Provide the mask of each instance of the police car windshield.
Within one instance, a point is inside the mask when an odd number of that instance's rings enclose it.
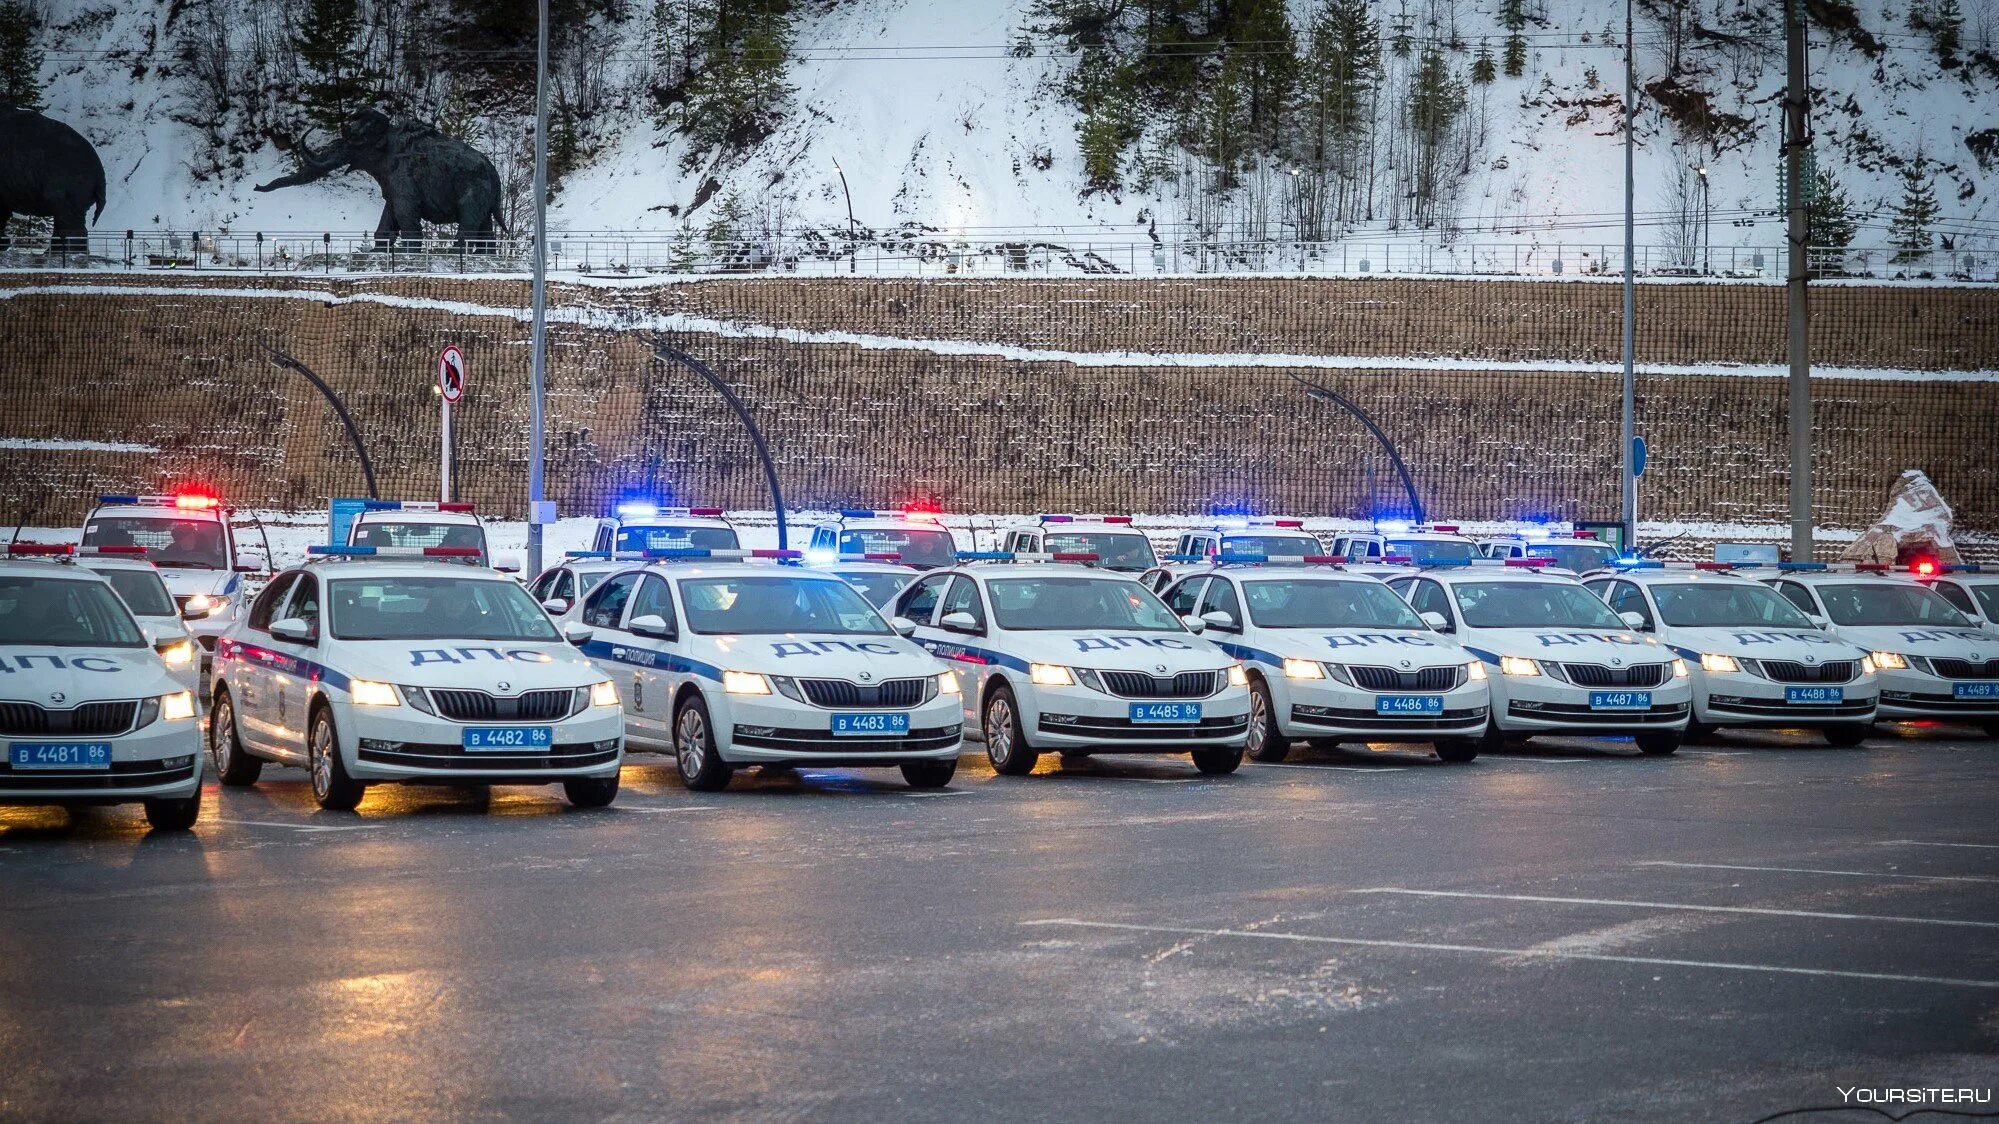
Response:
[[[1578,585],[1549,581],[1459,583],[1453,586],[1457,602],[1467,625],[1474,628],[1537,628],[1541,627],[1625,629],[1625,624],[1594,594]]]
[[[1336,628],[1355,627],[1417,629],[1427,628],[1408,604],[1385,586],[1359,581],[1253,580],[1242,582],[1244,606],[1252,622],[1263,628]]]
[[[1527,545],[1526,552],[1529,558],[1548,558],[1554,566],[1579,573],[1600,567],[1610,562],[1615,556],[1615,551],[1606,544],[1588,543],[1536,543]]]
[[[948,567],[956,563],[956,544],[950,533],[941,529],[862,529],[841,531],[838,542],[838,553],[843,555],[896,554],[900,563],[919,568]]]
[[[1773,590],[1760,584],[1687,582],[1682,584],[1653,584],[1651,589],[1663,623],[1676,627],[1710,627],[1763,626],[1808,629],[1813,627],[1803,613]]]
[[[913,580],[914,575],[890,571],[867,571],[863,572],[841,572],[837,575],[850,584],[878,609],[883,608]]]
[[[1999,621],[1999,584],[1977,584],[1970,587],[1988,620]]]
[[[145,639],[127,608],[106,584],[92,580],[33,576],[0,576],[0,645],[25,645],[59,647],[145,647]]]
[[[1259,555],[1266,558],[1301,558],[1319,553],[1323,548],[1316,538],[1296,535],[1245,535],[1231,534],[1222,538],[1221,552],[1248,555]]]
[[[161,567],[224,569],[229,566],[224,526],[219,521],[208,519],[99,515],[89,520],[84,529],[81,544],[86,547],[118,547],[141,546],[147,548],[146,559]]]
[[[1832,621],[1841,626],[1915,625],[1969,626],[1971,621],[1930,588],[1883,582],[1878,584],[1819,585],[1817,591]]]
[[[114,591],[135,615],[151,617],[178,617],[178,611],[162,580],[156,572],[148,569],[106,569],[97,572],[110,584]]]
[[[880,635],[891,633],[880,613],[841,579],[780,576],[745,576],[739,577],[692,579],[679,582],[689,628],[700,634],[749,635],[796,633]]]
[[[1420,539],[1388,539],[1385,543],[1386,555],[1410,557],[1416,564],[1427,564],[1440,561],[1445,562],[1467,561],[1480,556],[1473,543],[1448,540]]]
[[[1112,628],[1141,631],[1184,632],[1184,626],[1156,596],[1132,580],[1077,576],[994,580],[986,583],[998,625],[1009,630],[1084,630]]]
[[[623,526],[617,533],[615,550],[620,551],[670,550],[685,549],[735,550],[741,547],[736,532],[729,528],[662,526]]]
[[[336,639],[359,641],[393,640],[397,641],[468,640],[551,642],[559,638],[548,618],[521,586],[511,580],[437,576],[433,577],[366,577],[329,580],[330,629]]]
[[[1050,553],[1095,553],[1101,568],[1120,571],[1142,571],[1157,566],[1156,556],[1146,536],[1135,532],[1064,532],[1045,535],[1044,550]]]
[[[352,544],[382,547],[421,548],[428,547],[472,548],[479,550],[483,559],[486,545],[482,527],[475,524],[465,524],[407,521],[369,521],[356,524],[352,536]]]

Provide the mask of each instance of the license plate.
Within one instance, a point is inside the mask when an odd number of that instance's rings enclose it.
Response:
[[[1793,686],[1785,688],[1785,703],[1790,704],[1838,704],[1844,702],[1843,687],[1803,687]]]
[[[1652,705],[1652,696],[1650,691],[1594,691],[1590,693],[1589,705],[1591,710],[1649,710]]]
[[[857,714],[836,714],[832,716],[831,732],[833,736],[891,737],[902,737],[908,735],[910,728],[908,713],[861,713]]]
[[[1976,683],[1956,683],[1953,688],[1953,697],[1960,699],[1999,699],[1999,682],[1978,682]]]
[[[1130,722],[1144,724],[1185,724],[1200,722],[1202,715],[1202,708],[1200,703],[1132,703],[1129,708]]]
[[[9,749],[9,763],[14,769],[91,770],[109,770],[112,762],[112,746],[108,743],[13,743]]]
[[[552,728],[547,726],[472,728],[462,731],[462,747],[468,751],[497,751],[536,752],[550,750],[553,744]]]
[[[1442,695],[1385,695],[1376,697],[1376,710],[1378,715],[1405,715],[1438,716],[1443,713],[1444,701]]]

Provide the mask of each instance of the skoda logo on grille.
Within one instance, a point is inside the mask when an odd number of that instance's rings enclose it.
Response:
[[[60,703],[66,700],[66,695],[62,692],[52,692],[49,696],[50,702]]]
[[[499,690],[504,692],[511,690],[511,684],[506,681],[499,681],[496,685]]]
[[[861,671],[858,675],[859,680],[863,682],[870,682],[873,678],[872,673],[867,671]]]
[[[1405,669],[1409,668],[1411,665],[1411,660],[1405,659],[1398,662],[1400,666]]]
[[[1155,672],[1164,675],[1168,670],[1167,665],[1159,664],[1155,666]]]
[[[1803,661],[1807,664],[1816,664],[1816,656],[1808,654],[1803,657]]]
[[[1609,662],[1614,666],[1621,666],[1622,662],[1621,657],[1612,657]]]

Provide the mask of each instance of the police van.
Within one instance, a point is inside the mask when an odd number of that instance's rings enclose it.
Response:
[[[842,509],[832,521],[821,523],[812,529],[803,555],[808,564],[818,567],[834,564],[843,556],[875,554],[896,554],[901,564],[923,571],[955,564],[957,545],[952,532],[943,527],[938,513],[914,508],[900,510]]]
[[[1566,532],[1536,532],[1521,536],[1508,536],[1483,540],[1479,546],[1485,557],[1500,559],[1519,558],[1546,558],[1552,567],[1582,574],[1612,566],[1618,559],[1617,550],[1597,538],[1596,531],[1577,530]]]
[[[184,636],[165,637],[140,624],[103,576],[73,563],[72,546],[16,543],[0,559],[0,753],[0,804],[106,805],[138,802],[154,829],[179,831],[190,829],[199,815],[201,775],[199,717],[194,695],[163,661],[161,647],[185,649]]]
[[[1411,527],[1395,524],[1383,524],[1374,531],[1339,534],[1335,537],[1332,553],[1351,562],[1376,564],[1406,562],[1421,565],[1468,562],[1481,556],[1477,543],[1452,524],[1424,524]]]
[[[1787,562],[1777,565],[1778,574],[1762,578],[1836,639],[1869,652],[1877,670],[1880,690],[1878,717],[1883,720],[1933,719],[1980,725],[1989,736],[1999,737],[1999,638],[1987,633],[1934,589],[1891,575],[1887,565]]]
[[[647,502],[623,502],[615,507],[613,517],[599,520],[594,530],[590,551],[607,555],[669,549],[709,549],[732,550],[741,546],[736,528],[724,518],[724,509],[711,507],[663,507]]]
[[[690,551],[663,551],[604,580],[566,619],[591,633],[583,650],[625,693],[625,733],[633,750],[672,754],[684,784],[697,791],[720,791],[741,766],[897,767],[910,786],[944,787],[954,775],[963,735],[957,678],[844,581],[832,575],[781,563],[798,559],[796,551]]]
[[[224,786],[254,785],[266,762],[306,767],[314,799],[323,809],[352,810],[369,784],[562,785],[569,802],[581,807],[603,807],[618,794],[623,726],[616,687],[574,647],[586,632],[563,633],[516,581],[477,565],[477,547],[311,546],[307,565],[279,573],[217,645],[208,742],[215,770]]]
[[[1679,748],[1691,715],[1691,673],[1684,662],[1656,639],[1634,632],[1635,619],[1620,619],[1602,600],[1571,578],[1538,572],[1546,563],[1535,558],[1431,567],[1388,580],[1419,614],[1486,664],[1493,713],[1483,748],[1538,735],[1631,736],[1645,755],[1669,755]]]
[[[1972,563],[1920,564],[1908,575],[1922,585],[1935,591],[1987,635],[1999,638],[1999,566]]]
[[[1875,718],[1880,687],[1867,652],[1832,637],[1769,587],[1721,562],[1667,563],[1651,559],[1620,562],[1614,571],[1585,576],[1583,583],[1640,633],[1655,637],[1688,664],[1693,692],[1689,737],[1699,737],[1720,727],[1802,727],[1819,731],[1831,745],[1852,747],[1865,739]]]
[[[454,551],[472,550],[477,564],[508,572],[520,569],[515,558],[495,560],[490,550],[484,526],[473,503],[419,502],[388,500],[367,500],[348,528],[347,545],[375,547],[398,551],[438,548]]]
[[[1240,563],[1224,555],[1206,572],[1182,578],[1163,595],[1171,612],[1204,621],[1207,637],[1248,668],[1250,704],[1247,756],[1259,762],[1283,762],[1294,739],[1331,749],[1343,741],[1432,743],[1444,762],[1472,761],[1487,724],[1490,701],[1484,665],[1420,618],[1410,606],[1379,580],[1346,572],[1329,555],[1309,557],[1297,564]]]
[[[1040,515],[1036,526],[1009,530],[1001,540],[999,551],[1017,553],[1093,553],[1100,559],[1099,568],[1113,572],[1140,573],[1156,568],[1158,560],[1148,537],[1134,527],[1131,516],[1056,514]]]
[[[169,671],[200,700],[202,696],[200,648],[184,623],[184,611],[177,605],[156,568],[145,558],[149,548],[141,546],[84,547],[75,554],[78,565],[103,577],[147,631]]]
[[[964,721],[977,724],[993,767],[1006,776],[1031,773],[1040,753],[1189,753],[1201,773],[1226,774],[1239,767],[1248,733],[1248,680],[1243,665],[1198,634],[1205,622],[1175,616],[1154,594],[1129,577],[1096,570],[1094,555],[1022,555],[1011,552],[971,552],[953,569],[924,575],[896,601],[896,615],[915,623],[914,637],[962,676]]]
[[[139,495],[135,494],[103,495],[86,518],[80,538],[82,548],[146,547],[146,559],[157,569],[185,619],[187,628],[206,652],[213,649],[216,638],[239,619],[246,595],[243,574],[264,572],[269,561],[263,552],[238,549],[228,509],[213,495],[189,491],[172,494]]]

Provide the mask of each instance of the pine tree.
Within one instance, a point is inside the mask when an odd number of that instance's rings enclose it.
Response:
[[[1471,80],[1474,84],[1482,86],[1490,85],[1496,80],[1497,70],[1495,61],[1486,42],[1482,40],[1471,69]]]
[[[328,130],[337,130],[368,96],[368,82],[357,42],[362,27],[357,0],[309,0],[304,16],[291,42],[306,76],[299,93],[299,101],[310,123]]]
[[[1408,111],[1410,132],[1415,149],[1415,180],[1412,193],[1413,216],[1420,225],[1428,225],[1434,217],[1434,207],[1441,193],[1444,164],[1443,155],[1466,105],[1464,86],[1450,74],[1443,51],[1434,45],[1425,50],[1412,78]]]
[[[1961,46],[1964,17],[1958,0],[1939,0],[1928,15],[1933,48],[1941,66],[1947,70],[1958,65],[1957,53]]]
[[[1848,196],[1833,174],[1824,168],[1815,170],[1808,214],[1810,245],[1843,251],[1850,246],[1857,232],[1858,222],[1852,211]]]
[[[1238,57],[1245,98],[1244,112],[1252,146],[1260,153],[1275,152],[1288,125],[1297,75],[1296,40],[1283,0],[1239,0],[1229,8],[1231,20],[1221,29],[1230,53]]]
[[[1527,23],[1524,0],[1503,0],[1501,7],[1501,23],[1508,33],[1505,47],[1504,70],[1507,77],[1518,78],[1524,75],[1526,60],[1526,46],[1523,33]]]
[[[1366,0],[1324,0],[1311,21],[1299,95],[1298,163],[1309,173],[1306,222],[1311,239],[1324,238],[1327,226],[1358,215],[1359,166],[1367,132],[1372,124],[1370,98],[1380,78],[1381,57],[1378,26]]]
[[[36,10],[23,0],[0,0],[0,104],[30,110],[42,109],[40,69],[44,58],[38,42],[41,26]]]
[[[1106,105],[1099,105],[1096,110],[1083,115],[1077,130],[1084,170],[1084,193],[1117,191],[1121,185],[1120,173],[1124,143],[1123,133]]]
[[[1903,169],[1903,194],[1891,223],[1891,243],[1899,250],[1891,259],[1899,264],[1921,260],[1933,247],[1932,227],[1939,215],[1939,209],[1926,157],[1920,152]]]

